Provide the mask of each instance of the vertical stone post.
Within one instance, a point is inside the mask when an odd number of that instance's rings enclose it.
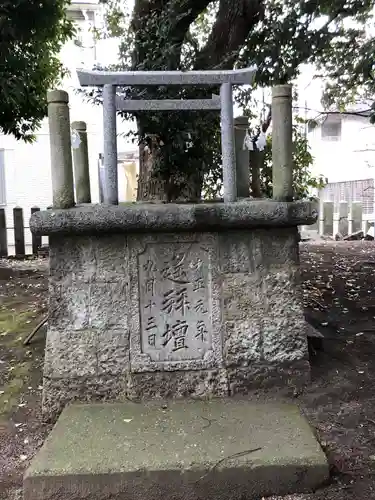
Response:
[[[0,208],[0,257],[7,257],[8,255],[7,231],[6,220],[6,215],[5,210],[4,208]]]
[[[340,209],[339,202],[335,202],[333,206],[333,237],[335,237],[339,232],[340,213]]]
[[[272,159],[273,165],[272,169],[273,183],[273,198],[280,201],[291,201],[293,198],[293,171],[292,148],[292,85],[279,85],[272,88]]]
[[[233,92],[231,83],[222,83],[220,92],[221,104],[221,130],[223,177],[224,197],[224,202],[232,202],[236,200],[236,171],[235,158],[234,135],[233,110]]]
[[[75,130],[80,139],[78,147],[73,147],[73,159],[75,183],[76,203],[80,204],[85,203],[91,203],[90,183],[89,166],[88,144],[87,137],[87,127],[85,122],[81,121],[72,122],[71,128]]]
[[[349,232],[348,225],[348,221],[349,209],[348,202],[342,200],[339,204],[339,215],[338,232],[343,236],[347,236]]]
[[[117,139],[116,114],[116,86],[107,83],[103,88],[103,113],[104,135],[104,158],[105,180],[104,203],[114,205],[118,205],[118,174]]]
[[[250,189],[249,182],[250,175],[249,171],[250,167],[250,159],[249,150],[244,147],[244,142],[248,125],[248,118],[244,116],[241,116],[234,119],[235,154],[236,172],[237,198],[248,198]]]
[[[32,234],[32,253],[34,256],[38,255],[38,252],[42,245],[42,237],[38,235]],[[40,211],[40,208],[38,207],[31,207],[31,215]]]
[[[321,234],[326,235],[333,236],[334,234],[333,220],[334,214],[334,203],[332,202],[324,202],[323,205],[323,219],[324,223],[323,228],[323,233]]]
[[[15,249],[15,255],[18,257],[22,257],[26,255],[25,246],[24,221],[23,210],[21,207],[15,207],[13,210],[14,233]]]
[[[319,200],[319,206],[318,231],[320,236],[324,235],[324,222],[325,218],[324,211],[324,203],[322,199],[320,197]]]
[[[370,225],[370,223],[368,219],[367,220],[368,215],[367,214],[363,214],[362,217],[362,230],[364,234],[365,237],[369,229]]]
[[[350,212],[350,217],[352,221],[352,232],[357,232],[361,230],[362,222],[362,203],[360,202],[352,202]]]
[[[55,90],[47,93],[51,159],[51,166],[53,197],[53,207],[62,209],[66,208],[70,208],[74,206],[74,191],[72,162],[70,120],[68,103],[69,99],[68,95],[65,91]]]
[[[347,218],[348,226],[348,235],[351,235],[353,232],[353,226],[352,209],[352,205],[350,202],[348,210],[348,220]]]
[[[320,200],[318,199],[312,201],[314,208],[318,213],[318,218],[316,222],[314,224],[307,226],[307,229],[311,231],[317,231],[319,234],[319,229],[320,211]]]

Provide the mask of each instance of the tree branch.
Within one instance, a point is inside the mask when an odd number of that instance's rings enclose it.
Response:
[[[204,12],[212,0],[136,0],[135,6],[133,11],[131,24],[132,30],[135,35],[135,45],[137,49],[133,54],[133,68],[137,70],[137,65],[141,63],[155,46],[152,42],[150,45],[150,33],[155,34],[155,29],[148,29],[147,26],[153,15],[160,27],[164,27],[166,40],[165,48],[164,52],[155,56],[159,63],[166,62],[165,69],[173,70],[178,68],[180,62],[181,48],[191,25],[202,12]],[[155,41],[160,43],[160,34]],[[143,40],[147,40],[146,45]]]
[[[176,20],[170,34],[172,39],[176,42],[182,44],[191,25],[203,11],[204,12],[212,0],[172,0],[168,14],[170,18]]]
[[[248,35],[261,18],[263,14],[263,8],[261,0],[220,0],[218,13],[210,35],[207,42],[198,55],[195,64],[195,69],[211,69],[219,67],[223,69],[231,69],[238,55],[238,52],[245,42]]]

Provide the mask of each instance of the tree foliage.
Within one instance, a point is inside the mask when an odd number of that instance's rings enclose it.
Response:
[[[301,199],[311,197],[314,191],[323,188],[326,182],[323,176],[316,176],[312,173],[311,168],[313,164],[313,158],[308,141],[304,134],[296,124],[293,128],[293,185],[294,199]],[[265,151],[265,161],[260,173],[262,194],[267,197],[272,197],[272,136],[267,137],[267,143]]]
[[[293,191],[295,200],[308,198],[313,196],[317,190],[322,189],[326,183],[325,178],[321,175],[314,175],[312,172],[313,161],[314,161],[308,141],[304,133],[299,125],[295,124],[293,128]],[[254,193],[254,179],[251,177],[255,174],[254,169],[249,169],[249,183],[252,188],[250,194],[254,197],[265,197],[272,198],[272,135],[268,135],[265,148],[263,152],[255,151],[250,154],[251,161],[254,161],[254,155],[261,154],[261,160],[258,164],[257,179],[258,189]],[[222,170],[219,168],[215,168],[204,178],[203,191],[203,195],[205,199],[213,199],[222,196]]]
[[[269,0],[136,0],[129,27],[121,17],[123,40],[118,68],[137,70],[174,70],[229,69],[257,65],[258,70],[254,86],[267,86],[289,82],[297,76],[302,63],[316,63],[322,66],[333,65],[338,53],[343,58],[348,56],[347,41],[363,37],[364,24],[372,7],[372,0],[325,0],[321,1]],[[170,187],[172,178],[178,179],[177,184],[168,197],[174,197],[188,187],[195,186],[189,197],[199,197],[204,178],[219,176],[218,141],[219,118],[216,113],[187,112],[181,113],[135,114],[137,121],[140,140],[148,152],[148,160],[141,163],[141,177],[162,179]],[[196,87],[182,88],[149,88],[143,89],[123,89],[124,95],[136,98],[184,98],[207,97],[219,89]],[[245,109],[252,105],[252,93],[247,89],[237,93],[239,102]],[[110,10],[116,8],[118,13],[125,4],[120,0],[110,0]],[[356,28],[346,29],[346,20],[356,21]]]
[[[359,33],[353,29],[347,29],[345,38],[336,40],[330,47],[330,56],[327,62],[324,66],[320,64],[319,69],[326,83],[323,99],[323,105],[327,108],[333,106],[338,109],[343,111],[358,100],[361,101],[372,101],[374,104],[375,94],[375,66],[374,61],[375,41],[373,29],[374,27],[374,17],[372,15],[367,17],[367,29]],[[373,124],[375,121],[375,105],[373,105],[373,111],[371,119]]]
[[[0,118],[0,129],[7,134],[12,134],[18,139],[29,141],[33,140],[33,133],[47,113],[46,93],[62,75],[63,68],[58,58],[58,54],[63,44],[73,33],[73,26],[66,16],[66,10],[69,0],[2,0],[0,4],[0,89],[1,95]]]

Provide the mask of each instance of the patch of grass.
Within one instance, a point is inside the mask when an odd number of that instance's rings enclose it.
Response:
[[[7,415],[17,406],[25,384],[30,378],[33,366],[32,360],[25,359],[26,351],[22,344],[23,340],[32,330],[40,320],[38,313],[27,304],[17,305],[11,302],[0,308],[0,347],[2,347],[11,355],[8,357],[8,369],[5,374],[5,380],[4,384],[1,388],[0,399],[0,415]]]
[[[3,393],[0,396],[0,415],[4,415],[8,413],[18,404],[19,397],[24,385],[27,380],[30,373],[32,367],[32,363],[28,361],[29,362],[21,362],[11,367],[9,372],[11,378],[2,388]]]
[[[17,344],[22,341],[26,334],[30,332],[37,323],[39,319],[35,311],[26,309],[27,310],[11,311],[8,309],[0,311],[0,343],[9,347]]]

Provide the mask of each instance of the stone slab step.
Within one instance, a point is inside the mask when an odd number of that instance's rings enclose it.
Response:
[[[32,462],[24,477],[24,500],[222,500],[257,499],[269,495],[311,491],[326,481],[329,475],[327,460],[308,423],[296,406],[273,403],[255,403],[239,400],[213,400],[209,401],[178,401],[163,403],[90,404],[72,405],[64,410],[48,438]]]

